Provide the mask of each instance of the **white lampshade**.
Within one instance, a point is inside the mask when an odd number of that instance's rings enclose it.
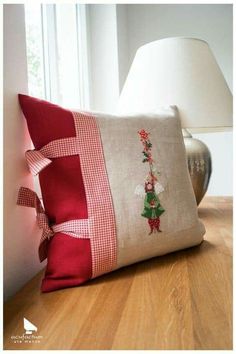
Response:
[[[152,42],[143,46],[138,49],[120,97],[118,105],[118,110],[120,113],[154,111],[160,106],[175,105],[178,107],[183,128],[192,128],[196,131],[212,131],[223,130],[232,127],[232,95],[229,89],[222,73],[209,46],[205,41],[197,39],[177,37],[175,38],[168,38]]]

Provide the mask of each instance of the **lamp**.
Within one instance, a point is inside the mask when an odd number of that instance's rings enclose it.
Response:
[[[221,71],[208,44],[202,40],[193,38],[178,37],[163,39],[146,44],[138,49],[118,102],[118,109],[119,113],[153,111],[161,106],[176,105],[179,110],[187,156],[189,171],[198,205],[207,190],[211,173],[211,155],[205,144],[198,140],[193,138],[186,128],[190,128],[192,132],[204,132],[223,131],[232,128],[232,96]]]

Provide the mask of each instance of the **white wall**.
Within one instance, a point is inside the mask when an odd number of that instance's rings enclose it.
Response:
[[[131,4],[127,5],[117,5],[118,47],[120,70],[119,74],[120,87],[122,87],[137,49],[146,43],[163,38],[181,36],[194,37],[206,40],[209,44],[212,50],[230,88],[232,91],[232,34],[232,5],[150,5],[146,4],[134,5]],[[213,165],[213,171],[207,195],[232,195],[232,132],[223,133],[201,134],[195,134],[193,135],[206,143],[210,149],[212,155]]]
[[[4,158],[4,296],[7,298],[12,295],[43,266],[38,261],[37,249],[40,235],[35,223],[35,213],[33,209],[29,208],[20,207],[16,205],[17,193],[20,186],[27,186],[33,189],[33,182],[25,164],[24,155],[25,150],[30,148],[28,135],[26,125],[18,104],[17,93],[27,93],[27,75],[24,20],[24,12],[23,5],[4,5],[3,19],[4,23],[4,79]]]

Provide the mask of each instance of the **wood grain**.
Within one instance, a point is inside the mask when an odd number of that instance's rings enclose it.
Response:
[[[153,259],[122,269],[96,279],[80,287],[62,290],[42,295],[39,290],[42,273],[33,278],[28,284],[4,305],[4,349],[216,349],[232,349],[232,198],[216,197],[209,197],[204,199],[199,208],[199,215],[207,229],[205,240],[200,246]],[[43,336],[39,343],[14,343],[10,336],[23,334],[23,316],[39,327],[37,334]]]

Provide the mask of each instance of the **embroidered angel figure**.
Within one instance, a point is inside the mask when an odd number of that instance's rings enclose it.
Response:
[[[148,219],[148,223],[150,228],[150,235],[154,232],[161,232],[160,225],[160,216],[164,213],[164,209],[161,205],[158,195],[165,190],[162,185],[158,181],[157,175],[160,174],[156,169],[154,165],[154,160],[153,160],[151,151],[152,145],[149,139],[150,132],[149,134],[143,129],[138,132],[140,139],[143,146],[143,150],[142,152],[144,156],[143,163],[148,162],[149,166],[149,171],[143,185],[138,185],[135,190],[135,194],[136,194],[144,198],[144,207],[143,211],[141,215]]]

